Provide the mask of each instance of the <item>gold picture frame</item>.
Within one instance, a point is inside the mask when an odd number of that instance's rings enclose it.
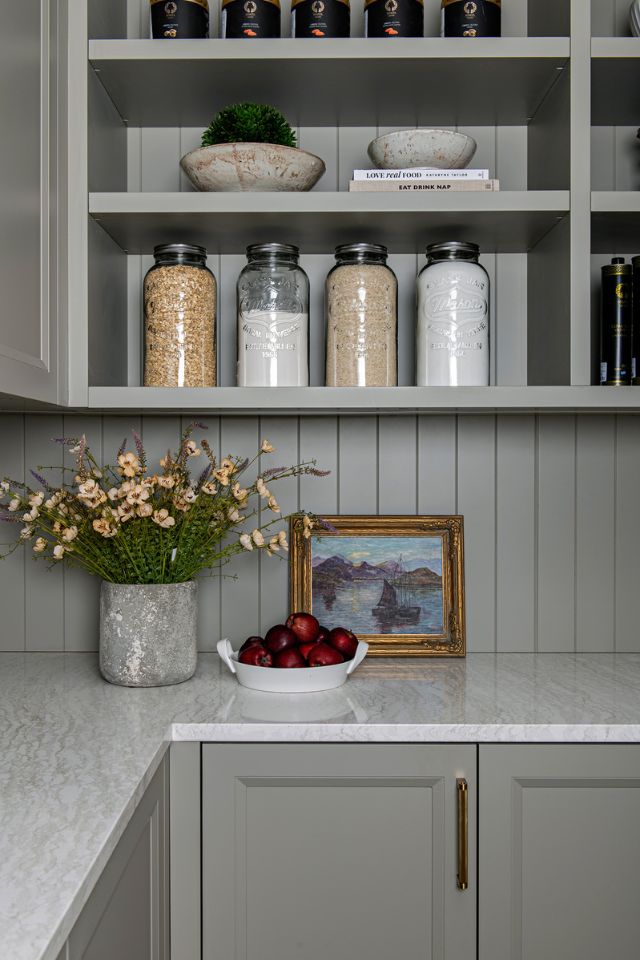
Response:
[[[372,580],[372,584],[362,585],[370,602],[374,581],[382,581],[382,593],[369,618],[371,624],[382,619],[383,630],[367,632],[354,623],[345,622],[341,625],[351,629],[362,639],[369,643],[369,656],[414,657],[465,657],[466,651],[464,593],[464,545],[463,516],[330,516],[318,518],[305,536],[303,516],[293,516],[290,522],[290,610],[324,614],[328,588],[336,602],[335,578],[345,576],[340,565],[342,558],[332,557],[331,579],[327,581],[327,567],[323,572],[323,591],[313,609],[314,548],[323,555],[334,550],[323,538],[346,538],[341,548],[348,551],[343,562],[352,563],[351,556],[367,555],[367,550],[357,551],[352,550],[353,540],[362,540],[364,547],[375,547],[373,552],[378,558],[385,545],[378,543],[379,538],[395,538],[389,549],[397,549],[405,538],[416,555],[415,537],[441,541],[441,575],[426,567],[404,570],[401,557],[395,567],[386,565],[385,569],[395,570],[390,579],[378,576],[371,565],[362,563],[346,573],[354,580]],[[401,626],[404,620],[414,619],[418,627],[424,619],[424,607],[398,602],[398,590],[402,590],[410,600],[412,574],[423,578],[423,583],[413,590],[430,591],[440,590],[442,599],[440,629],[420,633],[407,631],[407,625]],[[432,575],[433,583],[424,586],[424,577]],[[353,571],[362,571],[362,577],[353,575]],[[365,624],[368,616],[365,610],[362,616]],[[346,582],[338,580],[343,590]],[[439,575],[441,586],[436,582]]]

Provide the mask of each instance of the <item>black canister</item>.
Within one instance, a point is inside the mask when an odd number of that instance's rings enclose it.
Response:
[[[633,279],[632,298],[633,303],[632,316],[632,383],[635,385],[640,385],[640,256],[636,256],[632,258]]]
[[[222,0],[220,36],[224,39],[240,39],[279,38],[281,31],[281,17],[280,0]]]
[[[344,38],[350,36],[350,7],[349,0],[292,0],[291,31],[291,36],[297,38]]]
[[[209,37],[209,13],[208,0],[151,0],[151,18],[152,38],[157,39],[163,38],[174,39],[201,39]]]
[[[442,13],[441,36],[446,37],[501,37],[501,0],[442,0]]]
[[[602,268],[601,360],[600,385],[618,386],[629,385],[631,381],[632,357],[632,298],[633,268],[622,258],[614,258],[611,263]]]
[[[422,37],[424,33],[424,7],[423,0],[365,0],[365,37],[371,38],[386,37]]]

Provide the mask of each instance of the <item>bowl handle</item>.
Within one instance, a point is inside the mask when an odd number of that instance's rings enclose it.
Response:
[[[231,654],[233,653],[233,649],[229,640],[225,638],[219,641],[217,645],[217,650],[220,657],[226,665],[232,674],[236,674],[236,667],[234,662],[231,658]]]
[[[368,643],[359,640],[357,649],[353,659],[350,662],[347,671],[347,675],[350,675],[359,665],[365,657],[368,651]]]

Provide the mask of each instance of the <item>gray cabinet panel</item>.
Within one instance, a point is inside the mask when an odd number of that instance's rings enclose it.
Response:
[[[58,2],[30,0],[16,5],[7,28],[0,33],[0,108],[3,148],[0,152],[0,285],[2,289],[2,306],[0,310],[0,392],[47,401],[57,401],[57,361],[55,291],[55,182],[57,174],[56,150],[57,62]]]
[[[168,890],[167,873],[168,863],[167,836],[168,764],[166,760],[159,768],[96,886],[68,941],[68,960],[152,960],[168,960]]]
[[[637,955],[640,930],[637,889],[637,867],[640,857],[640,746],[547,746],[480,746],[479,960],[602,960],[621,960]]]
[[[203,960],[351,960],[355,957],[382,960],[395,956],[413,960],[470,960],[476,956],[475,881],[465,893],[457,889],[456,776],[466,776],[471,789],[471,810],[475,809],[475,748],[471,746],[339,745],[204,745],[203,753]],[[475,818],[472,811],[470,823],[471,878],[475,876]]]

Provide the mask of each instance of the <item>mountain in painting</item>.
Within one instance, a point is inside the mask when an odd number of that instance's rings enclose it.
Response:
[[[392,579],[400,574],[407,585],[420,586],[441,585],[442,577],[427,566],[421,567],[409,572],[401,572],[401,565],[396,561],[386,561],[382,564],[372,565],[365,561],[359,564],[354,564],[340,556],[333,556],[313,564],[313,574],[314,582],[319,586],[362,580],[375,580]]]

